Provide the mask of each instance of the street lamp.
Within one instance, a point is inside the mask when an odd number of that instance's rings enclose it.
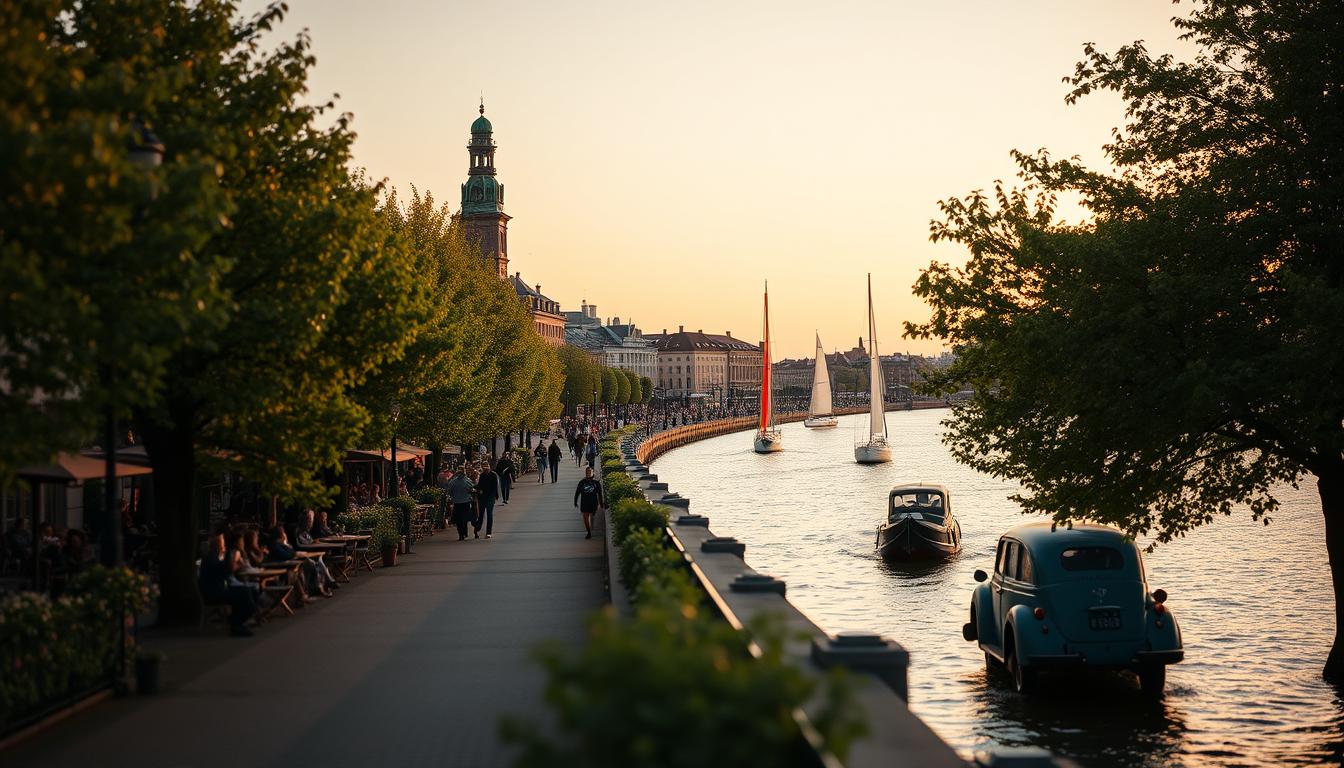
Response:
[[[105,566],[118,567],[123,563],[122,536],[116,468],[116,430],[115,381],[109,358],[111,343],[105,350],[102,375],[107,401],[105,406],[103,443],[104,457],[104,512],[105,528],[100,539],[100,559]],[[137,118],[132,126],[133,142],[128,152],[130,162],[147,171],[161,166],[165,151],[164,143],[141,121]],[[115,322],[110,318],[104,331],[109,340],[115,332]],[[153,200],[155,193],[152,184],[146,203]]]

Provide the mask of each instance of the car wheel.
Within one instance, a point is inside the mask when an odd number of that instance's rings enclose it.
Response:
[[[1163,695],[1165,686],[1166,670],[1165,665],[1156,664],[1141,667],[1138,672],[1141,691],[1145,696],[1159,697]]]
[[[1035,690],[1037,682],[1037,671],[1034,667],[1020,663],[1014,649],[1009,645],[1005,645],[1005,661],[1016,692],[1020,694],[1026,694]]]
[[[999,663],[987,650],[984,655],[985,657],[985,666],[987,676],[994,676],[1001,667]]]

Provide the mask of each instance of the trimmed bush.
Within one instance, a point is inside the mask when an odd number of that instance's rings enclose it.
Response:
[[[419,489],[411,495],[418,503],[425,504],[437,504],[445,492],[441,488],[430,486]]]
[[[626,499],[644,499],[643,494],[634,481],[623,472],[603,477],[604,488],[607,505],[610,507]]]
[[[641,592],[646,582],[651,581],[661,582],[669,577],[669,573],[681,567],[682,561],[676,552],[665,547],[666,535],[660,530],[641,529],[628,532],[619,548],[619,568],[622,581],[637,601],[641,598]]]
[[[624,473],[624,462],[617,460],[607,460],[602,462],[601,469],[603,478],[616,474]]]
[[[611,513],[613,528],[613,539],[616,546],[620,547],[629,535],[636,531],[651,531],[660,532],[666,527],[669,518],[668,509],[641,499],[625,499],[611,506]]]
[[[401,538],[400,525],[400,516],[398,511],[384,503],[361,510],[340,515],[335,518],[334,524],[346,532],[367,531],[371,532],[370,550],[376,553],[387,547],[396,547]]]

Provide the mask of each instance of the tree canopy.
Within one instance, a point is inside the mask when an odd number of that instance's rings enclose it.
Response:
[[[974,387],[975,399],[949,417],[948,440],[955,457],[981,470],[1022,482],[1022,508],[1059,521],[1098,520],[1161,543],[1241,507],[1267,523],[1278,505],[1275,488],[1313,476],[1321,494],[1336,600],[1337,631],[1344,623],[1344,349],[1344,70],[1344,5],[1325,0],[1285,5],[1227,1],[1199,2],[1176,24],[1201,52],[1192,63],[1152,54],[1139,42],[1108,55],[1089,44],[1070,78],[1069,102],[1101,89],[1119,93],[1128,119],[1105,149],[1118,172],[1097,171],[1046,153],[1016,154],[1023,184],[944,201],[931,238],[963,244],[970,253],[964,266],[934,263],[919,278],[914,291],[933,306],[930,321],[906,326],[908,335],[946,338],[959,356],[948,370],[928,375],[931,391]],[[1090,217],[1080,225],[1059,222],[1058,199],[1063,194],[1080,197]],[[1344,679],[1344,649],[1337,634],[1325,676]]]

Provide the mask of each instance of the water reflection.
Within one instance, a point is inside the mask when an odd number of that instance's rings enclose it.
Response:
[[[897,638],[911,652],[910,708],[965,755],[988,745],[1039,744],[1092,768],[1115,765],[1238,766],[1339,764],[1344,755],[1344,709],[1340,694],[1318,677],[1334,633],[1333,599],[1323,542],[1323,523],[1313,485],[1281,489],[1282,506],[1269,528],[1250,521],[1248,514],[1221,518],[1144,558],[1150,586],[1170,592],[1168,604],[1182,625],[1187,660],[1169,669],[1167,699],[1155,705],[1140,696],[1132,676],[1115,674],[1044,680],[1046,691],[1022,700],[1004,682],[986,684],[982,652],[961,637],[977,568],[991,569],[997,537],[1024,518],[1008,498],[1017,488],[955,464],[941,443],[940,411],[888,414],[896,454],[890,465],[860,466],[852,463],[852,430],[846,418],[839,429],[821,432],[785,425],[786,451],[764,457],[752,453],[749,433],[723,436],[676,450],[657,460],[655,471],[711,520],[715,532],[745,540],[750,564],[788,580],[790,599],[826,630],[873,630]],[[875,528],[885,517],[890,487],[907,482],[946,483],[963,535],[961,554],[946,561],[890,563],[875,552]]]

